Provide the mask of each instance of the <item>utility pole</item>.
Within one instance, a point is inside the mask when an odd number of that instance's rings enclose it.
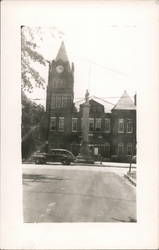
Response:
[[[48,97],[50,98],[47,100],[46,107],[47,123],[46,128],[46,132],[45,147],[45,152],[48,153],[49,147],[48,143],[49,144],[48,140],[49,142],[49,131],[50,123],[51,107],[51,92],[50,95]],[[50,82],[51,66],[51,62],[49,61],[47,61],[49,65],[48,76],[48,84],[47,88],[49,88]],[[49,90],[51,91],[51,89]]]

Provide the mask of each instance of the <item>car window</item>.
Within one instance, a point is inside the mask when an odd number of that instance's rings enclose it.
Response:
[[[66,151],[60,150],[51,150],[51,154],[58,155],[64,155],[68,156],[73,155],[71,153]]]
[[[51,153],[55,155],[59,155],[63,154],[63,151],[54,150],[56,151],[52,150]]]
[[[68,155],[67,152],[63,151],[62,154],[67,155]]]

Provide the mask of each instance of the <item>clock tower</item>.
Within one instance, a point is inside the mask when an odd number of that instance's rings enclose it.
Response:
[[[56,57],[56,59],[51,62],[49,66],[49,71],[47,91],[46,107],[46,111],[48,120],[48,125],[47,140],[49,143],[49,147],[53,148],[60,147],[64,147],[62,141],[61,136],[64,137],[64,135],[69,135],[71,132],[72,113],[74,109],[74,101],[73,103],[74,95],[74,90],[73,92],[74,84],[74,64],[70,65],[66,51],[65,47],[64,42],[62,42]],[[56,141],[56,136],[58,137]]]

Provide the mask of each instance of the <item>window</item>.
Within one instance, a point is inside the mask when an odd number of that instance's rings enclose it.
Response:
[[[132,155],[132,143],[128,143],[127,146],[127,153],[128,155]]]
[[[72,132],[76,132],[77,130],[77,118],[72,118]]]
[[[132,133],[133,131],[133,124],[132,119],[128,119],[127,124],[127,133]]]
[[[59,108],[61,107],[61,96],[56,96],[56,107]]]
[[[94,129],[94,118],[89,118],[89,131],[93,131]]]
[[[124,144],[123,143],[119,143],[118,146],[118,153],[119,155],[124,153]]]
[[[65,107],[71,104],[72,100],[71,96],[64,95],[63,97],[62,95],[62,105],[61,103],[62,107]]]
[[[56,130],[56,117],[51,117],[50,120],[50,130]]]
[[[64,83],[63,79],[56,78],[53,80],[53,84],[54,88],[62,88],[64,84]]]
[[[118,122],[118,133],[124,133],[124,119],[119,119]]]
[[[67,106],[67,96],[62,96],[62,106],[65,107]]]
[[[96,118],[95,123],[95,128],[97,131],[101,130],[101,118]]]
[[[71,103],[71,96],[67,96],[67,104],[70,105]]]
[[[51,108],[55,108],[55,96],[52,96],[51,101]]]
[[[56,77],[53,81],[53,84],[54,88],[58,88],[58,79]]]
[[[64,83],[63,79],[58,79],[58,86],[59,88],[63,88]]]
[[[110,133],[110,118],[106,118],[105,121],[105,131],[106,133]]]
[[[64,131],[64,117],[59,117],[59,129],[60,131]]]

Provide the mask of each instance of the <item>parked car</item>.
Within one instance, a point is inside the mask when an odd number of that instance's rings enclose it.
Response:
[[[48,162],[60,162],[64,165],[70,165],[71,162],[74,162],[75,158],[76,157],[72,154],[73,153],[69,151],[64,149],[53,149],[48,153],[43,153],[37,152],[34,154],[33,155],[33,160],[34,160],[36,164],[46,164]]]

